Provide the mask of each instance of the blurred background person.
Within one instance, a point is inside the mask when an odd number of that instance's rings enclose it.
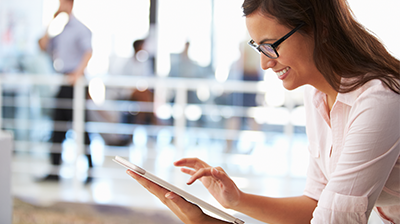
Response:
[[[206,74],[199,64],[191,58],[190,59],[189,52],[191,45],[189,41],[186,41],[183,50],[179,53],[170,53],[170,68],[169,77],[190,78],[206,78],[205,75]],[[187,104],[201,104],[202,102],[198,97],[196,91],[188,90],[187,93]],[[188,120],[187,122],[194,126],[206,126],[206,120],[202,117],[196,121],[192,121]],[[176,93],[173,91],[168,91],[167,95],[167,101],[175,102]]]
[[[95,116],[90,116],[91,118],[96,118],[96,121],[104,121],[114,123],[147,124],[156,124],[156,118],[151,110],[143,109],[144,107],[149,108],[140,102],[150,103],[153,102],[153,91],[147,88],[146,80],[137,81],[133,86],[136,88],[123,88],[111,87],[107,88],[107,99],[112,100],[132,101],[127,110],[122,112],[118,111],[90,111]],[[133,52],[132,56],[128,58],[112,56],[110,58],[109,74],[113,76],[124,76],[147,77],[154,76],[153,59],[145,48],[146,40],[144,39],[138,39],[133,41],[132,46]],[[107,145],[122,146],[130,144],[132,140],[132,134],[116,134],[102,133],[101,135]]]
[[[239,47],[240,52],[240,58],[231,65],[229,76],[229,80],[257,81],[261,81],[263,73],[259,66],[259,55],[251,49],[247,47],[247,42],[242,42]],[[234,92],[232,93],[228,93],[226,97],[227,104],[237,107],[245,108],[262,106],[262,102],[260,102],[259,97],[254,93],[248,93]],[[236,130],[259,130],[260,126],[253,117],[232,117],[227,120],[225,126],[227,129]],[[250,148],[242,149],[241,147],[237,147],[237,142],[228,138],[227,143],[226,152],[236,152],[248,154],[252,152],[254,145]]]
[[[187,41],[182,52],[178,54],[172,54],[170,55],[171,65],[171,69],[169,75],[171,77],[175,77],[196,78],[201,78],[202,74],[199,65],[189,57],[190,42],[188,41]]]
[[[122,72],[123,75],[136,76],[144,76],[146,77],[153,76],[154,72],[152,66],[151,60],[149,60],[149,55],[145,48],[145,43],[146,43],[144,39],[140,39],[134,41],[132,45],[134,51],[133,56],[126,61],[123,67]],[[156,118],[152,112],[142,111],[140,106],[139,106],[137,111],[128,111],[124,112],[122,121],[125,123],[146,124],[156,124]],[[148,85],[144,82],[136,82],[136,88],[130,89],[128,97],[128,101],[141,102],[146,102],[150,103],[153,102],[154,95],[152,91],[147,88]]]
[[[146,50],[145,48],[146,40],[144,39],[139,39],[134,41],[132,45],[133,49],[133,54],[125,63],[122,68],[122,75],[141,76],[151,76],[155,73],[153,71],[151,62],[149,58],[149,54]]]
[[[83,76],[88,63],[92,55],[92,32],[74,16],[72,12],[74,3],[74,0],[59,0],[59,7],[57,11],[54,15],[55,19],[62,14],[65,15],[65,12],[68,16],[68,21],[65,25],[61,33],[53,37],[47,31],[39,41],[39,45],[41,49],[49,54],[52,60],[55,71],[62,74],[65,74],[68,78],[70,85],[65,85],[61,86],[56,96],[57,100],[64,99],[73,99],[73,87],[77,81]],[[54,126],[50,141],[53,143],[50,151],[52,168],[51,172],[40,180],[45,181],[57,181],[60,179],[59,174],[59,167],[62,161],[61,155],[62,149],[62,143],[66,137],[66,126],[63,131],[57,131],[58,127]],[[61,121],[72,121],[72,109],[55,108],[53,116],[54,122]],[[88,147],[85,147],[88,160],[89,169],[93,167],[91,156]],[[89,135],[85,131],[85,145],[88,146],[90,143]],[[85,182],[89,183],[93,180],[89,175]]]

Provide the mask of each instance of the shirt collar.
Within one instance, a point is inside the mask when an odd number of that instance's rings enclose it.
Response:
[[[353,106],[358,97],[363,93],[365,89],[362,87],[347,93],[338,93],[337,98],[336,96],[336,101],[351,106]],[[315,106],[317,107],[322,103],[326,101],[326,94],[322,92],[317,89],[315,89],[315,91],[313,95],[313,101]],[[343,77],[341,80],[342,83],[346,81],[345,77],[344,79]]]
[[[359,88],[360,89],[346,93],[338,93],[336,100],[336,101],[341,102],[347,105],[352,106],[353,106],[356,100],[361,93],[361,89]]]

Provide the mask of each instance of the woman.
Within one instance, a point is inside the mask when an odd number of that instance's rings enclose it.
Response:
[[[272,198],[244,193],[240,190],[220,167],[211,167],[201,160],[193,158],[179,160],[173,165],[187,167],[181,170],[190,175],[188,185],[199,179],[214,197],[226,208],[230,208],[265,222],[273,223],[366,223],[373,207],[387,223],[400,223],[400,145],[399,141],[400,131],[400,62],[388,53],[383,45],[355,20],[345,0],[245,0],[243,6],[247,29],[252,39],[249,44],[261,53],[261,66],[264,70],[273,69],[288,91],[307,84],[305,96],[306,128],[309,141],[310,161],[304,195],[298,197],[282,198]],[[176,195],[154,185],[132,173],[127,172],[161,200],[185,223],[225,223],[204,214],[195,206],[188,203]]]

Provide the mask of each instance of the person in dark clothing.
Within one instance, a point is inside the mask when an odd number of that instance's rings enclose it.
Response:
[[[56,97],[58,104],[64,99],[73,99],[73,87],[78,79],[84,75],[84,71],[92,55],[92,43],[91,45],[92,34],[90,30],[78,20],[75,17],[72,12],[74,0],[60,0],[59,8],[53,17],[56,18],[61,15],[67,16],[68,20],[62,31],[57,35],[53,36],[47,32],[39,41],[39,45],[42,50],[47,52],[52,58],[54,68],[56,72],[67,75],[70,85],[65,85],[61,87]],[[60,131],[55,124],[53,132],[50,140],[53,144],[51,150],[51,162],[53,166],[53,170],[41,180],[52,180],[59,181],[58,168],[62,161],[61,154],[62,148],[61,144],[65,138],[67,126]],[[73,112],[70,108],[72,108],[72,102],[67,109],[58,107],[54,110],[54,114],[53,118],[56,124],[59,121],[71,121]],[[91,156],[87,147],[86,148],[89,168],[93,167]],[[85,135],[85,145],[88,146],[91,143],[87,132]],[[91,177],[88,177],[86,181],[88,183],[92,181]]]

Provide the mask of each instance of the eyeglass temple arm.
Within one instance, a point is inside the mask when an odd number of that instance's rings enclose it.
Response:
[[[306,24],[304,23],[302,23],[299,25],[294,29],[287,34],[272,45],[271,46],[275,48],[276,47],[281,43],[292,35],[303,26]]]

